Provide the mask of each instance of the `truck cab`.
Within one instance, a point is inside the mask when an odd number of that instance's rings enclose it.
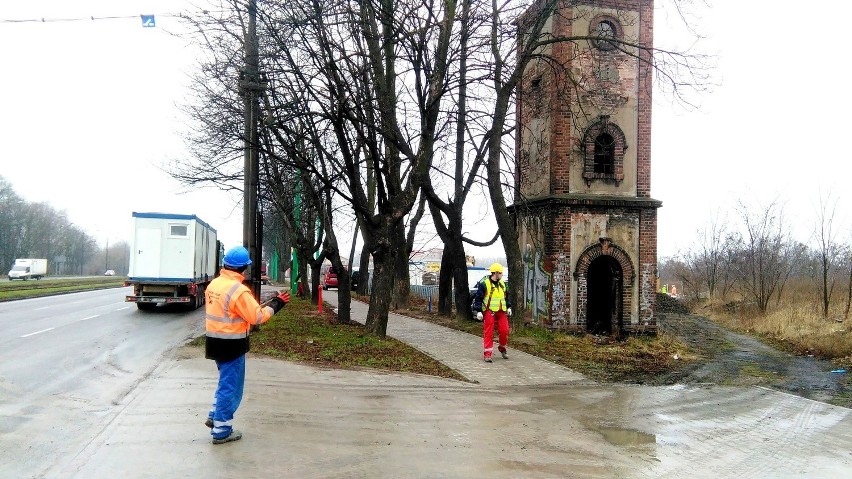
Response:
[[[25,258],[23,259],[16,259],[15,263],[12,268],[8,273],[8,278],[10,281],[16,279],[23,280],[34,279],[39,280],[47,274],[47,259],[33,259]]]
[[[29,266],[19,265],[14,265],[8,273],[8,277],[10,281],[14,279],[18,279],[25,280],[29,279],[31,273],[31,269]]]

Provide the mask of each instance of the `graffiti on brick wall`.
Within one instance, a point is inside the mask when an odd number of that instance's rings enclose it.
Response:
[[[543,264],[541,253],[528,248],[524,258],[525,263],[524,284],[524,299],[527,309],[531,311],[533,320],[536,322],[543,318],[547,318],[549,307],[547,296],[547,292],[550,284],[550,276],[543,268]]]
[[[587,309],[588,287],[587,277],[584,275],[578,278],[577,291],[577,299],[576,324],[579,325],[585,325],[587,322]]]
[[[642,278],[640,284],[640,288],[639,295],[640,299],[639,310],[639,319],[642,324],[649,324],[653,319],[653,312],[654,296],[656,291],[654,282],[655,282],[653,273],[655,265],[648,263],[642,264]]]
[[[552,278],[551,323],[552,327],[563,327],[568,324],[570,304],[570,297],[571,279],[569,259],[563,252],[557,256],[554,262],[553,274]]]

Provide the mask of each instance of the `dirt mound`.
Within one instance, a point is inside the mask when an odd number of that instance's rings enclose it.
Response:
[[[666,294],[661,293],[657,293],[656,304],[656,309],[658,313],[666,313],[689,314],[690,312],[689,308],[680,301]]]

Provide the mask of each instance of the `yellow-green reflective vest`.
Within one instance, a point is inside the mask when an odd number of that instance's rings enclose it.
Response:
[[[506,285],[503,280],[499,280],[496,288],[493,287],[493,284],[490,278],[486,278],[483,280],[485,283],[485,295],[483,303],[483,311],[489,309],[494,312],[507,310],[505,293],[506,291]]]

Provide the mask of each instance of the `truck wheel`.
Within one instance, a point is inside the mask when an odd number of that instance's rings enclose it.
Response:
[[[156,307],[156,303],[141,303],[137,302],[136,304],[138,309],[144,311],[151,311],[155,309]]]
[[[196,309],[197,309],[204,306],[205,302],[205,297],[206,286],[202,286],[198,288],[197,292]]]

